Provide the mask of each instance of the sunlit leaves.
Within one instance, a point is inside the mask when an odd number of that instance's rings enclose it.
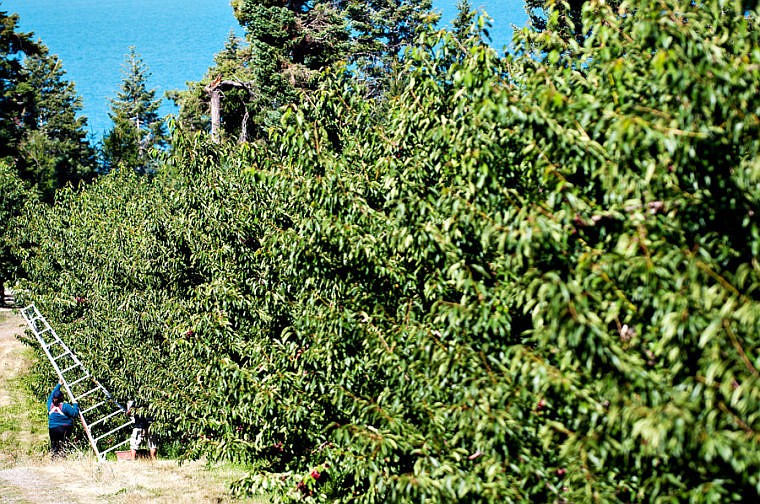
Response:
[[[65,329],[99,345],[87,358],[121,390],[151,398],[165,435],[182,441],[192,454],[246,461],[256,468],[236,489],[275,492],[280,500],[352,501],[607,502],[671,499],[699,502],[741,500],[758,493],[759,318],[757,121],[757,41],[753,18],[684,4],[676,7],[655,2],[623,17],[597,3],[585,13],[589,33],[582,45],[551,32],[520,35],[522,54],[499,59],[474,32],[469,40],[445,35],[410,48],[392,94],[377,102],[363,99],[366,89],[339,72],[327,74],[309,102],[285,109],[266,146],[232,149],[180,133],[163,172],[150,182],[118,174],[81,193],[70,193],[33,227],[37,253],[28,261],[29,287]],[[71,300],[84,289],[94,292],[84,306]],[[329,479],[308,479],[317,466]]]

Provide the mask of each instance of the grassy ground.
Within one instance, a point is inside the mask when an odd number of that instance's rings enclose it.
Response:
[[[70,504],[99,503],[129,504],[141,502],[162,503],[223,503],[238,502],[261,503],[270,501],[259,499],[235,499],[228,492],[228,483],[245,475],[245,468],[231,465],[211,465],[198,461],[180,463],[174,460],[142,461],[114,461],[100,462],[88,451],[73,454],[63,461],[51,462],[49,456],[45,405],[31,393],[27,384],[29,370],[34,358],[33,352],[15,338],[24,331],[23,318],[7,309],[0,310],[0,502],[17,504],[66,502]]]
[[[0,393],[0,467],[15,463],[19,459],[33,457],[46,451],[47,428],[44,407],[34,400],[26,384],[24,371],[28,369],[33,359],[33,352],[15,339],[15,335],[23,331],[22,320],[9,310],[0,310]]]

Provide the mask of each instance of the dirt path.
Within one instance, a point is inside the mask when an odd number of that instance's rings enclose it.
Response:
[[[173,460],[145,461],[98,462],[90,453],[74,454],[64,461],[50,462],[47,450],[47,432],[44,405],[28,395],[22,381],[33,359],[32,353],[16,337],[24,332],[25,324],[21,316],[9,309],[1,308],[0,316],[0,502],[16,504],[57,504],[64,502],[75,504],[105,503],[128,504],[141,502],[162,503],[220,503],[233,502],[227,491],[228,482],[244,475],[242,469],[231,467],[209,467],[201,462],[185,462],[181,464]],[[245,500],[236,502],[267,502],[259,500]]]

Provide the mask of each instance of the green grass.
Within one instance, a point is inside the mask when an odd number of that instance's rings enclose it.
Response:
[[[38,456],[44,454],[47,449],[47,420],[44,405],[37,401],[29,387],[28,374],[23,374],[19,376],[3,379],[0,388],[10,399],[10,404],[5,404],[0,410],[0,462],[16,461],[21,457]],[[30,349],[25,349],[13,357],[28,360],[32,360],[32,353]]]

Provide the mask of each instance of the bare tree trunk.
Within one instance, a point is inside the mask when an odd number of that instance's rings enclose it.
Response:
[[[211,111],[211,136],[214,141],[218,141],[218,136],[221,125],[221,99],[222,93],[218,86],[211,91],[210,99]]]
[[[246,108],[241,124],[241,130],[240,135],[238,141],[240,143],[246,142],[248,138],[247,129],[249,118],[249,113],[247,108]]]
[[[221,76],[219,76],[207,86],[204,89],[209,96],[211,112],[211,137],[213,141],[217,142],[219,141],[218,136],[221,125],[221,99],[222,93],[220,88]]]
[[[243,83],[238,81],[222,80],[220,75],[211,82],[204,89],[209,96],[211,112],[211,136],[214,141],[218,143],[221,126],[221,102],[223,95],[223,89],[240,88],[246,89],[251,96],[253,95],[251,88],[251,83]],[[249,118],[248,110],[246,109],[243,120],[239,141],[247,141],[247,125]]]

